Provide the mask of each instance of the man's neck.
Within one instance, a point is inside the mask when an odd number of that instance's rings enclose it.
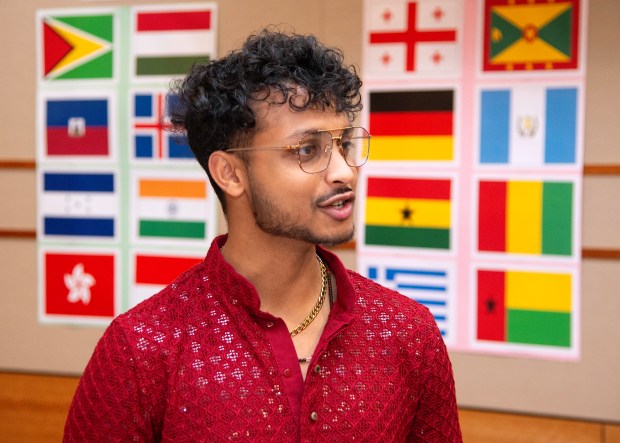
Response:
[[[316,301],[321,288],[321,274],[315,251],[315,246],[301,241],[273,236],[263,233],[254,233],[250,236],[239,233],[230,232],[228,239],[222,250],[223,257],[234,267],[237,272],[248,280],[255,286],[260,298],[262,310],[293,323],[299,318],[303,319]]]

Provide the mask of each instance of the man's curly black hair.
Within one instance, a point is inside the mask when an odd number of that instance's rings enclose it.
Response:
[[[338,113],[345,113],[351,122],[362,108],[360,90],[362,83],[353,66],[345,66],[341,50],[325,47],[312,35],[288,34],[267,28],[249,37],[240,49],[231,52],[224,57],[207,63],[194,65],[187,77],[172,86],[172,92],[178,96],[180,106],[172,112],[172,122],[175,127],[186,131],[190,146],[196,158],[207,173],[225,212],[225,202],[222,191],[212,180],[208,167],[209,156],[215,151],[224,150],[250,142],[257,128],[256,117],[250,105],[251,102],[268,100],[272,103],[283,105],[287,103],[295,112],[310,109],[331,109]],[[297,86],[303,90],[303,96],[298,93]]]

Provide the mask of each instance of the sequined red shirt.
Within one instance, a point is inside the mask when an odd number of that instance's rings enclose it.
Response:
[[[221,236],[214,241],[204,261],[180,276],[174,283],[136,307],[117,317],[101,337],[79,383],[67,418],[64,437],[65,442],[214,442],[235,441],[258,442],[397,442],[410,441],[447,443],[461,441],[451,364],[437,327],[428,309],[345,268],[336,256],[321,248],[317,249],[336,278],[337,297],[304,381],[289,332],[282,320],[260,310],[259,297],[254,287],[225,261],[218,248],[227,240]]]

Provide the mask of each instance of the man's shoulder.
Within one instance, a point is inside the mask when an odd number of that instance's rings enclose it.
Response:
[[[158,292],[145,299],[116,318],[116,322],[123,325],[133,327],[137,324],[161,323],[163,321],[169,322],[173,320],[180,323],[197,314],[204,302],[205,283],[202,279],[204,264],[199,263],[178,276],[175,280]]]
[[[416,301],[392,289],[386,287],[352,270],[348,270],[349,277],[354,288],[357,298],[357,306],[363,310],[371,309],[375,311],[378,309],[396,312],[410,320],[422,321],[425,323],[429,323],[435,324],[434,319],[428,308]]]

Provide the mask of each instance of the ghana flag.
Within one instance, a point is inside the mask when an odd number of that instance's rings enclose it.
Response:
[[[526,1],[504,0],[485,0],[485,21],[483,70],[490,71],[540,70],[576,69],[578,61],[580,0],[530,0]]]
[[[365,217],[365,244],[370,245],[446,249],[450,249],[451,191],[451,181],[447,179],[419,178],[369,177],[367,183],[367,195]]]
[[[508,270],[491,270],[477,269],[477,339],[493,341],[566,347],[571,347],[571,309],[572,279],[571,274],[563,273],[531,272]]]
[[[372,141],[373,147],[370,154],[370,160],[387,161],[449,161],[453,159],[454,94],[453,90],[417,90],[407,91],[370,92],[370,103],[369,130],[373,137]]]
[[[478,226],[478,250],[483,251],[501,252],[521,254],[570,256],[573,252],[573,182],[516,181],[481,181],[479,185]]]
[[[46,80],[101,79],[111,79],[113,75],[114,16],[111,14],[57,15],[46,15],[44,10],[40,16],[42,47],[41,53],[43,57],[41,77]]]

